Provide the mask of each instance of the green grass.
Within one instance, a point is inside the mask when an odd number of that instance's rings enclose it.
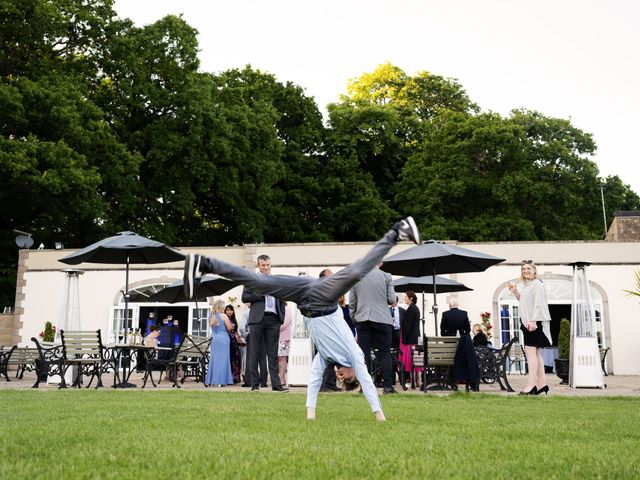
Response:
[[[637,478],[640,474],[640,399],[629,397],[525,397],[484,394],[416,395],[401,394],[382,398],[388,422],[376,423],[363,397],[357,394],[326,394],[319,397],[316,422],[305,420],[305,397],[301,394],[249,393],[210,391],[181,391],[45,390],[0,390],[3,414],[0,423],[0,479],[73,478],[182,478],[312,478],[323,479],[346,478],[388,479],[393,478]]]

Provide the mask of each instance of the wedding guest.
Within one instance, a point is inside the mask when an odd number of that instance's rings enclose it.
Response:
[[[285,318],[283,323],[280,328],[278,355],[278,362],[279,374],[281,385],[286,385],[286,373],[290,347],[292,314],[291,309],[285,301]]]
[[[241,356],[239,342],[240,335],[238,322],[236,318],[234,306],[229,304],[225,308],[224,312],[227,316],[233,327],[231,331],[229,331],[230,343],[230,361],[232,374],[234,383],[240,383],[241,379]]]
[[[541,280],[537,278],[537,268],[532,260],[524,260],[521,264],[521,271],[520,280],[523,285],[521,293],[515,284],[508,282],[508,288],[519,301],[521,329],[524,341],[524,349],[528,367],[528,380],[526,388],[519,394],[528,395],[538,395],[542,393],[548,394],[549,388],[546,381],[544,362],[540,349],[551,346],[550,322],[551,318],[548,306],[545,288]]]
[[[473,336],[473,346],[475,347],[479,346],[488,347],[488,339],[482,328],[481,324],[474,324],[472,328]]]
[[[233,326],[224,312],[225,305],[222,300],[216,300],[212,306],[212,312],[210,320],[212,341],[211,344],[210,361],[205,381],[205,385],[216,385],[220,386],[233,384],[233,378],[231,373],[230,356],[230,340],[228,332],[232,330]]]

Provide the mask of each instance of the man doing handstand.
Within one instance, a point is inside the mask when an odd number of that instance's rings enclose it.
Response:
[[[334,363],[336,367],[336,377],[347,385],[358,382],[378,421],[385,419],[376,389],[365,365],[363,353],[338,311],[338,299],[381,262],[383,258],[399,240],[410,240],[420,244],[419,231],[412,217],[408,217],[394,225],[372,248],[365,256],[333,274],[315,279],[305,276],[277,275],[265,276],[213,258],[190,254],[185,261],[184,274],[184,288],[187,299],[192,298],[200,277],[205,273],[214,273],[244,285],[253,292],[260,295],[270,295],[281,300],[295,302],[305,318],[305,323],[318,352],[313,361],[307,393],[307,419],[315,419],[315,407],[326,363]]]

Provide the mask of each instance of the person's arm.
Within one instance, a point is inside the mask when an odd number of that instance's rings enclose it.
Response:
[[[349,293],[349,310],[351,319],[355,322],[356,317],[355,317],[357,306],[357,293],[356,288],[352,288]]]
[[[464,311],[464,332],[462,333],[468,334],[470,333],[470,329],[471,329],[470,325],[470,321],[468,317],[468,315],[466,311]]]
[[[440,328],[440,336],[444,336],[445,324],[445,316],[446,312],[443,312],[441,319]]]
[[[520,293],[517,289],[517,287],[514,283],[510,282],[508,282],[507,287],[516,298],[518,300],[520,300]]]
[[[366,367],[363,353],[361,352],[352,355],[352,361],[356,378],[360,384],[362,391],[378,421],[385,421],[385,417],[382,411],[382,407],[378,395],[376,388]]]
[[[220,315],[225,325],[227,332],[231,332],[233,329],[233,325],[226,314],[222,313]]]
[[[386,277],[387,295],[387,302],[390,306],[391,305],[396,302],[396,298],[397,296],[393,286],[393,279],[391,275],[387,273],[385,276]]]
[[[315,420],[315,409],[318,395],[322,384],[324,371],[327,365],[317,352],[312,362],[307,389],[307,399],[306,403],[307,411],[307,419],[311,420]]]

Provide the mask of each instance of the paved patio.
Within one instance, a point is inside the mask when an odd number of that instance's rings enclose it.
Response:
[[[595,388],[572,388],[566,385],[560,385],[560,379],[554,374],[547,374],[547,381],[550,388],[549,395],[582,396],[635,396],[640,397],[640,376],[629,376],[611,375],[603,377],[607,388],[603,389]],[[35,383],[35,372],[26,372],[23,379],[15,379],[15,371],[9,371],[10,382],[0,378],[0,389],[28,389]],[[190,378],[182,385],[183,389],[190,390],[204,390],[212,392],[225,391],[250,391],[238,385],[219,387],[206,387]],[[526,375],[515,374],[509,376],[509,382],[517,392],[524,389],[526,385]],[[480,392],[504,395],[514,395],[518,393],[508,393],[500,390],[497,382],[489,385],[485,384],[480,384]],[[149,381],[144,391],[164,390],[172,389],[172,382],[164,381],[155,389]],[[139,390],[142,385],[142,375],[135,373],[131,377],[130,382],[138,386],[135,388],[122,390],[124,391]],[[419,395],[423,393],[418,390],[410,390],[404,391],[396,384],[396,388],[400,395]],[[108,389],[113,381],[113,373],[103,375],[103,382]],[[57,384],[46,384],[40,383],[40,390],[58,390]],[[306,386],[290,386],[291,392],[305,393]],[[273,391],[268,387],[260,390],[259,394],[282,394]],[[429,390],[429,394],[441,395],[450,393],[450,391]],[[382,394],[381,388],[378,393]]]

